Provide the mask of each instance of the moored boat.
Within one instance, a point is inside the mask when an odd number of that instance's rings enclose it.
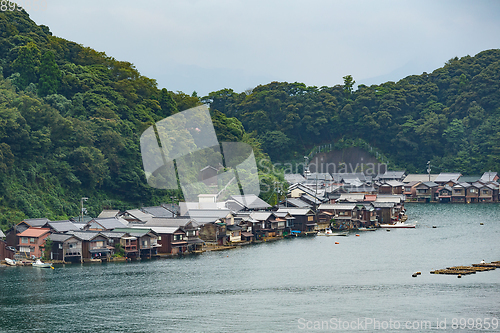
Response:
[[[416,226],[416,224],[409,224],[402,222],[397,222],[393,224],[379,224],[380,228],[415,228]]]
[[[377,229],[373,227],[361,227],[356,230],[360,231],[376,231]]]
[[[348,236],[349,232],[350,231],[339,231],[337,232],[333,232],[327,236]]]
[[[5,258],[6,263],[11,266],[16,266],[16,264],[17,264],[15,260],[9,258]]]
[[[52,265],[53,264],[48,263],[44,263],[39,259],[36,260],[36,261],[32,263],[33,268],[34,267],[43,268],[53,268]]]
[[[334,232],[329,228],[328,228],[323,232],[318,232],[317,235],[320,236],[347,236],[349,232],[348,231],[344,231]]]

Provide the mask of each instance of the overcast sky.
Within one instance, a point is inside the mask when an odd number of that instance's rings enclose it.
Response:
[[[332,86],[342,83],[342,77],[349,74],[359,83],[368,85],[397,80],[409,75],[431,72],[453,57],[472,56],[483,50],[500,47],[500,1],[422,0],[409,1],[367,0],[350,1],[324,0],[148,0],[41,0],[47,8],[27,8],[35,23],[49,26],[53,34],[103,52],[119,60],[132,62],[143,75],[157,80],[158,87],[190,94],[196,90],[200,96],[225,88],[231,88],[237,92],[274,81],[301,82],[311,86]]]

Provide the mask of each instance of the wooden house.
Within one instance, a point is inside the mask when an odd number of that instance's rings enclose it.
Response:
[[[6,235],[5,239],[7,246],[18,247],[19,240],[17,234],[21,233],[31,227],[40,228],[44,227],[45,223],[50,222],[50,220],[46,218],[39,218],[35,219],[26,219],[17,224],[13,226],[7,231],[5,235]]]
[[[128,226],[128,222],[120,217],[112,217],[108,218],[95,218],[89,221],[82,230],[95,231],[108,231],[113,230],[117,228],[125,228]]]
[[[484,185],[480,183],[473,183],[475,184],[470,184],[470,185],[466,190],[466,202],[469,203],[474,203],[479,202],[479,194],[480,190]]]
[[[37,228],[31,227],[18,234],[17,233],[18,241],[18,248],[19,252],[24,253],[28,257],[34,257],[38,258],[42,257],[44,245],[47,238],[50,234],[50,229],[46,228]]]
[[[491,172],[486,172],[481,176],[480,181],[488,183],[491,182],[496,182],[500,180],[500,177],[497,172],[493,172],[489,171]]]
[[[317,219],[318,217],[316,230],[319,231],[326,231],[324,230],[331,227],[331,223],[334,219],[334,213],[332,213],[328,211],[323,211],[319,210],[317,214]]]
[[[403,191],[404,183],[394,180],[388,180],[379,184],[378,189],[378,193],[381,194],[403,194]]]
[[[153,215],[151,214],[138,209],[130,209],[132,210],[127,210],[123,213],[119,216],[128,223],[139,224],[143,224],[147,222],[152,219]],[[124,221],[120,222],[124,223]]]
[[[51,229],[51,233],[64,233],[68,231],[76,231],[80,230],[72,221],[68,220],[62,220],[60,221],[50,221],[44,224],[42,228],[47,228]]]
[[[411,181],[407,183],[405,183],[403,190],[403,194],[409,199],[415,199],[417,194],[416,186],[417,186],[422,182],[420,181]]]
[[[356,209],[354,213],[355,219],[353,219],[353,224],[357,227],[365,227],[374,226],[378,222],[375,208],[373,206],[371,203],[356,203]]]
[[[253,194],[248,194],[250,195],[234,195],[230,196],[229,201],[231,200],[236,202],[243,208],[239,210],[247,211],[251,211],[266,210],[271,208],[271,206],[266,202],[259,198],[257,195]]]
[[[251,218],[246,221],[248,226],[247,229],[254,234],[255,240],[259,240],[266,237],[270,237],[275,236],[271,228],[271,221],[275,219],[275,215],[270,211],[254,211],[248,216]]]
[[[385,171],[385,173],[381,174],[378,175],[376,180],[381,181],[379,182],[396,181],[401,182],[405,179],[406,175],[406,171]]]
[[[470,186],[470,185],[471,184],[459,182],[461,183],[455,183],[452,187],[451,203],[465,203],[466,201],[466,196],[467,188],[471,187]]]
[[[127,258],[137,258],[139,253],[138,248],[138,241],[137,237],[129,236],[125,236],[120,239],[120,244]]]
[[[158,243],[157,252],[159,254],[180,254],[188,252],[188,244],[187,240],[186,233],[181,227],[173,226],[174,227],[162,226],[156,227],[152,226],[154,227],[150,227],[158,236],[157,245]]]
[[[405,184],[408,184],[412,182],[425,182],[434,181],[438,176],[438,174],[408,174],[403,180],[402,182]]]
[[[226,225],[226,235],[230,243],[231,242],[241,242],[242,240],[241,235],[242,229],[243,228],[237,225]]]
[[[392,217],[396,216],[394,209],[396,205],[394,202],[374,202],[370,204],[372,204],[375,210],[378,223],[383,224],[390,224],[394,222]]]
[[[435,199],[435,192],[439,185],[433,182],[424,182],[422,183],[421,183],[415,187],[416,191],[417,202],[418,201],[423,202],[427,202],[434,201]]]
[[[478,202],[493,202],[495,201],[494,196],[494,192],[495,188],[496,187],[491,184],[484,184],[480,182],[479,182],[472,184],[477,187],[479,191]]]
[[[129,237],[135,237],[137,240],[137,256],[142,258],[144,257],[149,258],[153,256],[158,254],[157,249],[162,246],[158,242],[158,234],[150,228],[131,227],[133,228],[117,228],[113,230],[116,232],[122,232],[127,233]]]
[[[227,243],[226,230],[226,224],[222,222],[211,222],[209,223],[205,223],[200,226],[199,231],[199,238],[205,242],[215,243],[218,245],[224,245]]]
[[[170,207],[158,206],[152,206],[150,207],[142,207],[141,210],[142,211],[151,215],[155,217],[159,217],[172,218],[177,214],[173,212],[178,212],[178,207],[174,208]]]
[[[48,239],[52,240],[52,246],[50,252],[50,260],[60,260],[66,262],[76,262],[80,263],[83,259],[82,252],[82,240],[78,238],[71,234],[59,233],[55,233],[50,235]]]
[[[444,185],[446,186],[439,187],[438,190],[438,198],[440,203],[446,203],[451,202],[453,190],[453,188],[448,185]]]
[[[334,204],[323,204],[319,206],[319,210],[321,214],[329,213],[333,214],[331,224],[334,229],[348,229],[352,228],[353,219],[355,218],[354,215],[356,208],[356,203],[338,203]]]
[[[462,175],[459,173],[441,173],[434,179],[434,183],[435,183],[442,186],[446,185],[453,186],[453,183],[458,181],[458,180]]]
[[[98,231],[69,231],[68,234],[70,234],[81,240],[82,244],[81,250],[82,260],[84,261],[87,259],[94,259],[109,260],[115,247],[109,246],[109,239]]]
[[[292,232],[296,234],[306,234],[316,233],[317,226],[315,213],[310,209],[304,208],[306,209],[300,208],[281,208],[276,212],[280,213],[284,212],[288,212],[293,218],[293,228]]]
[[[14,255],[14,251],[10,251],[7,247],[7,244],[5,240],[6,235],[0,229],[0,260],[4,260],[6,258],[13,259]]]

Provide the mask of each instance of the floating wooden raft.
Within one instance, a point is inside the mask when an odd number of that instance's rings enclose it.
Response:
[[[463,275],[474,274],[477,272],[475,271],[469,270],[465,270],[447,269],[441,269],[439,270],[432,271],[429,273],[433,274],[437,274],[456,275]]]
[[[432,274],[436,274],[459,275],[465,275],[474,274],[478,272],[493,270],[500,266],[500,262],[494,262],[490,263],[478,264],[474,264],[471,266],[458,266],[448,267],[444,269],[435,270],[430,272]]]
[[[493,268],[500,268],[500,262],[494,262],[490,263],[476,264],[471,265],[474,267],[478,267]]]

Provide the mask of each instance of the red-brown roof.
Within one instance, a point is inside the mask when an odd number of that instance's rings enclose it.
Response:
[[[369,202],[371,201],[375,201],[377,199],[377,195],[365,195],[365,201]]]
[[[17,236],[22,237],[40,237],[49,232],[50,232],[50,229],[46,228],[37,228],[31,227],[21,233],[17,234]]]

